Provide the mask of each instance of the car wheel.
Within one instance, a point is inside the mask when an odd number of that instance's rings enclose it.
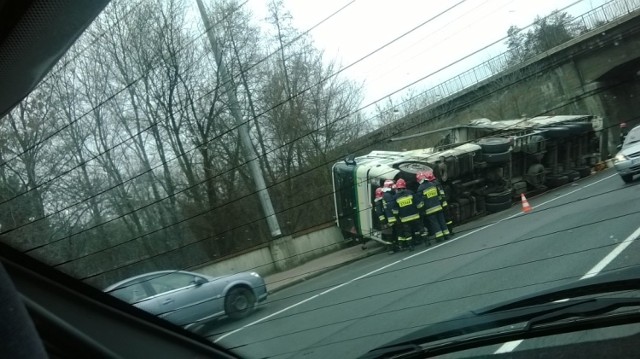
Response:
[[[225,311],[228,316],[233,319],[237,319],[245,317],[253,310],[256,300],[255,296],[251,290],[245,287],[235,287],[228,292],[225,301]]]
[[[501,203],[485,203],[485,207],[486,211],[490,213],[494,213],[505,210],[510,208],[512,204],[511,198],[508,198],[510,199],[506,201]]]
[[[621,175],[622,180],[626,183],[628,183],[632,182],[633,178],[633,177],[632,173],[631,175]]]

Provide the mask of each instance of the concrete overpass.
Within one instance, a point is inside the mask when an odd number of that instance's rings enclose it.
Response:
[[[390,141],[390,139],[467,123],[472,119],[485,118],[496,120],[559,114],[594,114],[604,118],[601,154],[603,159],[615,153],[619,138],[619,123],[625,122],[630,126],[640,123],[640,66],[640,11],[636,10],[518,65],[478,83],[363,137],[340,149],[340,153],[365,153],[371,150],[398,150],[433,146],[441,138],[441,134],[426,135],[403,141]]]

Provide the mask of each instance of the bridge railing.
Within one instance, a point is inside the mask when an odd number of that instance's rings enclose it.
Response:
[[[444,82],[432,87],[409,99],[403,102],[414,101],[418,101],[425,106],[430,105],[442,99],[453,95],[505,70],[519,62],[513,62],[511,53],[507,51],[479,64]],[[640,9],[640,0],[612,0],[586,13],[574,18],[572,24],[587,31],[593,30],[634,11]]]

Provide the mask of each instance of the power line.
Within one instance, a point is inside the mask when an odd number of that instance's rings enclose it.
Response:
[[[429,326],[449,323],[455,321],[467,319],[471,318],[471,315],[467,318],[463,313],[462,317],[430,323],[423,323],[418,325],[414,325],[397,329],[385,330],[384,332],[380,332],[358,336],[356,337],[313,345],[304,349],[306,350],[313,349],[333,345],[374,336],[398,332],[404,332],[409,329],[417,330]],[[537,283],[510,288],[506,290],[515,290],[530,287],[530,286],[543,285],[560,281],[577,278],[577,276],[568,277]],[[503,290],[497,290],[495,291],[462,297],[460,299],[474,298],[485,295],[503,292]],[[635,267],[638,265],[629,265],[609,271],[604,271],[601,273],[612,272],[622,269]],[[273,354],[273,356],[280,356],[288,354],[298,353],[300,351],[290,351]],[[437,304],[443,301],[438,301],[419,306],[422,307]],[[594,295],[593,298],[607,297],[607,294],[602,294],[600,295]],[[632,293],[635,291],[620,291],[623,293]],[[241,346],[235,346],[229,349],[236,349]],[[253,343],[248,343],[243,346],[251,345]]]
[[[275,336],[240,344],[236,344],[228,349],[232,350],[280,338],[291,335],[298,334],[321,328],[329,327],[368,318],[418,309],[423,309],[430,306],[462,300],[469,299],[495,294],[514,291],[522,289],[579,279],[581,276],[567,276],[556,279],[499,289],[433,301],[427,303],[407,306],[397,309],[393,309],[378,311],[361,316],[350,317],[330,323],[297,330],[281,335]],[[445,320],[421,324],[421,327],[440,325],[474,318],[474,316],[466,314],[449,320]],[[311,310],[288,315],[284,315],[277,318],[268,319],[256,324],[261,325],[294,316],[328,308],[332,306],[321,306]],[[370,297],[363,297],[361,298],[333,304],[336,306],[365,299],[370,299]],[[206,338],[213,338],[218,335],[225,334],[225,331],[206,335]],[[594,298],[606,297],[610,294],[593,295]],[[601,272],[604,273],[616,271],[623,268],[615,268],[617,269]],[[622,293],[632,293],[635,291],[622,291]],[[627,267],[634,267],[638,265],[631,265]]]
[[[239,197],[219,206],[186,218],[182,220],[146,233],[108,248],[83,256],[84,257],[105,251],[106,250],[140,239],[154,233],[160,232],[178,224],[184,223],[192,219],[217,209],[222,208],[240,199],[253,195],[253,192],[246,195]],[[242,227],[261,221],[262,217],[251,222],[236,226],[228,230],[214,234],[202,239],[198,239],[195,243],[203,241],[207,239],[214,238],[222,234],[227,233]],[[278,215],[291,209],[300,207],[315,200],[314,198],[301,204],[277,212]],[[25,252],[28,252],[34,250],[71,237],[72,236],[68,236],[58,240],[39,246],[30,249]],[[88,228],[78,233],[72,235],[73,236],[92,229],[101,225],[101,223],[90,228]],[[491,93],[499,91],[510,86],[506,84],[503,88],[497,89],[485,96],[489,96]],[[329,161],[313,168],[312,170],[333,162],[335,159],[333,161]],[[74,261],[75,260],[69,260],[57,265],[62,265]],[[325,197],[334,193],[332,191],[319,197]],[[270,186],[271,187],[290,179],[287,179],[280,182],[275,183]],[[557,106],[559,108],[566,106],[566,104],[562,104]],[[105,224],[110,222],[117,219],[112,219],[112,220],[105,222]],[[451,108],[450,112],[454,112],[456,110]],[[150,206],[150,204],[140,208],[145,208]],[[168,252],[180,249],[180,247],[177,248]],[[461,107],[468,105],[462,103]],[[491,132],[487,137],[492,136]],[[574,99],[574,101],[578,101],[580,99]],[[534,76],[537,74],[533,74],[530,76]],[[516,122],[513,126],[517,126]],[[389,136],[393,136],[396,134],[392,134]],[[299,175],[290,177],[293,178]],[[130,214],[140,209],[131,212]]]
[[[231,204],[240,199],[246,198],[254,194],[252,192],[248,194],[234,199],[228,202],[203,212],[199,213],[167,226],[162,227],[111,247],[119,246],[135,240],[140,239],[149,235],[169,228],[175,225],[183,223],[217,209],[219,209]],[[222,234],[230,232],[248,225],[256,223],[262,220],[263,217],[248,223],[244,223],[222,232],[216,233],[205,238],[196,240],[196,242],[201,242],[207,239],[214,238]],[[335,192],[331,191],[311,200],[307,201],[295,206],[276,212],[277,215],[285,212],[294,208],[298,208],[316,200],[333,194]],[[273,184],[268,187],[272,187],[303,174],[324,166],[329,163],[333,163],[336,159],[333,159],[300,174],[293,176],[290,178]],[[50,243],[27,250],[26,252],[49,245]],[[510,86],[506,84],[503,88],[496,89],[491,93],[499,91]],[[69,260],[65,262],[57,265],[62,265],[70,262],[74,260]],[[562,104],[557,106],[559,108],[566,106],[566,104]],[[93,227],[82,231],[83,232],[99,226],[97,225]],[[102,252],[102,250],[85,256],[84,257],[97,253]],[[494,134],[490,133],[485,137],[490,137]],[[451,108],[450,112],[454,112],[456,110]],[[468,104],[462,104],[460,107],[466,106]],[[390,133],[390,137],[396,135]],[[60,239],[61,240],[71,237],[71,236]],[[511,126],[517,126],[517,123]],[[535,74],[530,75],[535,77]],[[602,89],[603,92],[606,89]],[[577,102],[579,99],[575,99]],[[497,134],[500,131],[496,131]],[[145,208],[149,206],[148,204]]]
[[[149,234],[144,234],[147,235]]]

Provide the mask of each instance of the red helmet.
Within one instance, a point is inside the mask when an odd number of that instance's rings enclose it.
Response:
[[[375,191],[375,199],[382,199],[383,197],[383,189],[381,187],[377,187]]]
[[[436,178],[433,172],[431,171],[427,172],[426,172],[425,176],[427,176],[424,178],[430,182],[432,182],[436,180]]]
[[[401,189],[406,189],[406,184],[405,180],[401,178],[402,179],[398,179],[396,183],[396,188]]]
[[[395,184],[393,180],[389,179],[388,179],[384,181],[383,187],[383,191],[389,191],[393,188]]]

